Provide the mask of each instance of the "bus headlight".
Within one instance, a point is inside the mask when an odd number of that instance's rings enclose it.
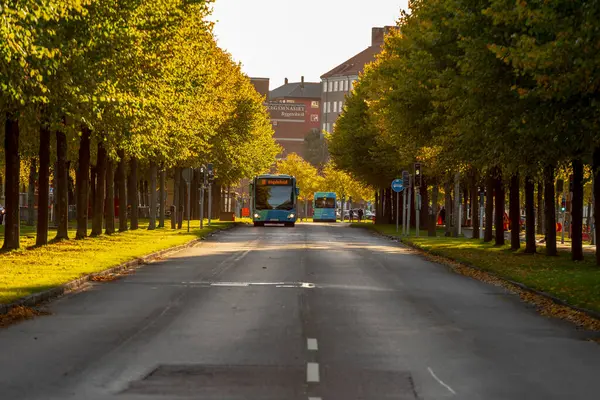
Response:
[[[256,219],[260,219],[260,215],[258,214],[254,214],[254,218]]]
[[[288,219],[293,219],[295,216],[293,213],[288,215]]]

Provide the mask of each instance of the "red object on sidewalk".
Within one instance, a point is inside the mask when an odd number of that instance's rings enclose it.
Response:
[[[562,232],[562,225],[561,223],[557,223],[556,226],[557,232]]]

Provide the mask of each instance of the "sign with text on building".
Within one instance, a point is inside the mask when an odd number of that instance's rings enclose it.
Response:
[[[270,115],[271,121],[286,122],[295,122],[304,123],[306,116],[306,108],[305,104],[295,103],[295,104],[275,102],[270,102],[266,104],[268,111]]]

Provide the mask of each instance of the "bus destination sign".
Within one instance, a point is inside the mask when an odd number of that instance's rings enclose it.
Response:
[[[258,183],[259,183],[260,186],[291,186],[292,184],[291,179],[281,178],[270,178],[268,179],[259,179]]]

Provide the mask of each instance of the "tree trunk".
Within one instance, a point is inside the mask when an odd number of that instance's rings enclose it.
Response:
[[[97,163],[96,167],[97,171],[97,179],[94,204],[92,226],[91,236],[94,237],[98,236],[102,234],[104,211],[105,190],[106,178],[106,157],[107,159],[106,151],[101,141],[99,142],[97,148]]]
[[[486,193],[485,216],[485,223],[484,238],[484,242],[491,242],[493,238],[493,230],[494,196],[494,181],[493,170],[489,172],[486,181]]]
[[[67,157],[67,144],[66,135],[64,132],[56,131],[57,153],[56,189],[57,201],[57,234],[54,240],[59,240],[68,239],[68,180]]]
[[[114,162],[107,157],[106,158],[106,195],[105,208],[106,212],[105,229],[105,234],[110,235],[115,232],[115,210],[114,197],[115,191],[114,166]]]
[[[150,174],[149,197],[150,195],[149,204],[150,204],[149,217],[150,220],[148,230],[156,230],[156,212],[157,208],[156,199],[157,172],[157,166],[155,162],[150,163]]]
[[[593,172],[593,221],[595,238],[596,254],[596,265],[600,267],[600,147],[595,147],[593,154],[593,160],[592,164]]]
[[[124,150],[118,150],[119,162],[117,169],[117,181],[119,197],[119,232],[125,232],[128,230],[127,215],[127,211],[128,199],[129,195],[127,190],[126,171],[126,167],[125,154]]]
[[[436,228],[437,230],[437,216],[438,212],[437,207],[439,192],[439,187],[436,181],[432,188],[432,199],[431,203],[432,205],[430,219],[428,229],[428,236],[433,237],[437,235]]]
[[[500,167],[495,171],[497,172],[495,180],[495,199],[496,213],[495,224],[496,222],[495,231],[495,246],[502,246],[505,244],[504,233],[504,223],[505,201],[505,192],[502,177],[502,173]]]
[[[20,248],[20,218],[19,195],[20,160],[19,149],[19,128],[18,121],[15,115],[7,112],[5,123],[5,140],[4,144],[5,166],[5,178],[6,182],[5,191],[5,205],[6,209],[5,222],[5,229],[3,250],[12,250]]]
[[[572,261],[580,261],[584,259],[582,244],[583,214],[583,184],[584,186],[583,180],[584,168],[582,160],[573,160],[572,164],[573,172],[573,190],[571,206],[571,216],[572,220],[571,227],[572,251]]]
[[[420,229],[428,229],[430,221],[429,216],[429,202],[428,187],[425,176],[421,176],[421,182],[420,191],[421,199],[420,222],[421,226]]]
[[[213,184],[212,193],[212,197],[213,202],[212,207],[212,218],[216,220],[219,219],[221,210],[221,194],[222,184],[217,180],[215,180]]]
[[[183,229],[184,210],[185,212],[186,195],[185,197],[186,192],[185,190],[186,184],[184,179],[182,175],[183,173],[183,169],[179,169],[180,182],[179,189],[179,196],[178,198],[179,202],[177,206],[178,207],[177,222],[178,229]],[[220,195],[219,198],[220,200]]]
[[[30,162],[30,166],[28,186],[27,207],[28,207],[27,220],[27,226],[33,226],[35,222],[35,187],[37,170],[36,165],[36,158],[31,158]]]
[[[37,228],[36,245],[39,246],[46,245],[48,241],[49,213],[48,211],[49,201],[49,186],[50,150],[50,132],[47,125],[43,124],[40,130],[39,161],[40,161],[38,183],[38,205]]]
[[[535,185],[533,180],[529,175],[525,179],[525,202],[526,224],[526,244],[525,253],[532,254],[536,252],[536,236],[535,206],[534,202],[535,198]]]
[[[520,249],[520,188],[519,175],[518,173],[511,176],[510,185],[510,200],[509,204],[511,241],[511,250],[515,251]]]
[[[180,168],[174,168],[174,188],[173,205],[173,209],[172,211],[174,214],[171,219],[171,229],[177,229],[177,225],[179,212],[179,198],[180,194],[181,176],[181,172]]]
[[[546,247],[546,255],[551,256],[556,256],[557,254],[556,234],[555,199],[554,176],[554,166],[546,166],[544,169],[544,183],[545,217]]]
[[[86,127],[82,128],[79,150],[79,154],[78,169],[76,174],[77,206],[77,226],[76,239],[84,239],[87,235],[89,197],[89,183],[90,161],[90,130]]]
[[[130,226],[130,230],[137,230],[139,226],[138,223],[138,209],[139,203],[137,185],[138,181],[137,176],[137,157],[131,157],[130,164],[130,171],[128,183],[129,183],[128,198],[131,209],[130,212],[130,219],[131,217]]]
[[[460,174],[458,171],[454,176],[454,197],[453,220],[453,236],[458,238],[462,220],[461,215],[461,204],[460,181]]]
[[[467,226],[468,216],[469,205],[468,204],[470,198],[469,195],[469,190],[465,188],[462,193],[463,193],[462,215],[462,219],[461,224],[462,222],[463,226]]]
[[[191,220],[199,220],[199,196],[198,183],[199,175],[198,171],[192,169],[192,178],[190,186],[191,186],[191,197],[190,201],[191,211],[190,209],[191,215]]]
[[[90,216],[91,217],[92,217],[96,199],[97,179],[97,166],[93,165],[90,169],[90,190],[89,199],[91,204],[89,205],[90,209],[88,212],[88,220]]]
[[[471,206],[471,210],[472,232],[473,232],[472,239],[480,239],[480,232],[479,209],[479,189],[477,183],[477,171],[472,169],[471,180],[471,196],[470,200]]]
[[[388,224],[392,224],[394,223],[392,213],[392,209],[391,205],[392,201],[391,189],[386,187],[385,192],[385,217],[386,219]],[[352,206],[350,203],[349,207],[352,208]]]
[[[166,211],[165,202],[165,197],[166,175],[166,171],[163,166],[160,172],[159,187],[159,192],[160,200],[159,204],[160,206],[159,219],[159,223],[158,228],[165,228],[165,215]]]
[[[448,179],[445,183],[444,187],[445,195],[445,236],[452,236],[452,185],[450,180]]]
[[[144,207],[148,207],[150,206],[149,191],[149,183],[147,179],[144,179],[142,182],[142,187],[144,199]],[[149,215],[148,213],[148,217],[149,219]]]
[[[537,191],[537,234],[544,235],[544,214],[543,191],[544,191],[543,184],[543,180],[538,180]]]

